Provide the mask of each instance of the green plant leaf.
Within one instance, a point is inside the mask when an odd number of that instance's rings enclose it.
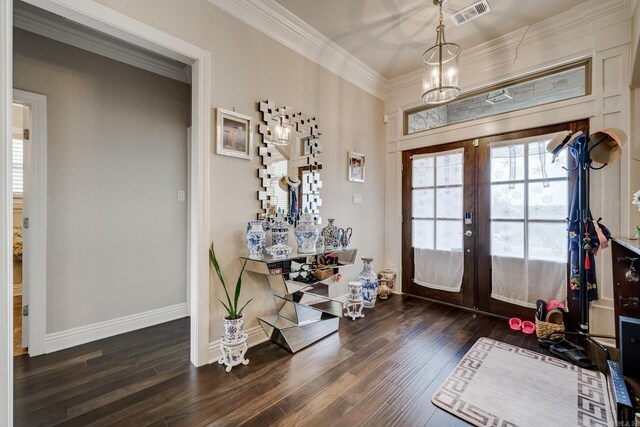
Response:
[[[252,300],[252,298],[248,300],[240,310],[238,313],[238,316],[241,316],[244,309]]]
[[[241,292],[242,282],[242,276],[246,266],[248,260],[245,259],[245,260],[238,278],[235,291],[234,300],[234,304],[233,309],[237,312],[239,297]]]
[[[232,313],[231,309],[232,305],[231,299],[229,294],[218,262],[216,257],[213,242],[209,250],[210,259],[222,284],[228,302],[228,306],[227,310]]]
[[[228,313],[230,318],[231,319],[235,319],[234,314],[231,310],[222,300],[218,299],[218,300],[224,307]]]

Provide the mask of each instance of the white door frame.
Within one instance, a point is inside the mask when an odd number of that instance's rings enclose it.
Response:
[[[23,296],[29,306],[29,311],[27,327],[28,345],[28,352],[31,357],[45,353],[46,315],[46,257],[47,215],[47,141],[46,96],[21,90],[13,89],[13,101],[28,106],[30,115],[30,134],[29,143],[25,145],[25,184],[25,191],[23,199],[23,215],[29,217],[29,228],[23,231],[24,250],[23,265]]]
[[[193,183],[189,193],[193,199],[189,231],[191,260],[190,266],[191,361],[196,367],[208,363],[209,330],[209,268],[208,264],[209,228],[209,193],[211,116],[210,109],[211,54],[207,51],[90,0],[25,0],[30,4],[127,42],[182,62],[192,65],[192,130],[194,158],[189,179]],[[12,246],[10,242],[12,232],[11,153],[12,127],[12,56],[13,9],[11,0],[0,0],[0,94],[0,130],[3,134],[0,145],[0,265],[2,273],[0,285],[0,311],[2,315],[0,331],[0,426],[13,424],[12,297],[12,289],[9,285],[12,280]]]

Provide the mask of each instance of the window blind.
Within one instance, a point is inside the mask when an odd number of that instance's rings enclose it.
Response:
[[[24,151],[23,140],[19,139],[13,139],[12,148],[12,190],[14,194],[21,195],[23,194],[24,182]]]

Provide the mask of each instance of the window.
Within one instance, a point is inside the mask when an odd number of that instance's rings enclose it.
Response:
[[[281,178],[287,175],[288,169],[288,161],[285,159],[271,163],[273,167],[271,188],[275,189],[272,198],[272,202],[275,206],[277,211],[285,212],[289,212],[289,192],[280,188],[279,182]]]
[[[427,106],[405,112],[405,134],[412,134],[440,127],[499,114],[587,95],[590,93],[590,61],[582,61],[557,68],[546,72],[508,81],[492,87],[469,93],[454,101],[447,104],[434,107]]]
[[[540,260],[561,263],[567,263],[566,219],[568,211],[568,172],[561,167],[567,165],[567,150],[562,151],[555,163],[551,163],[551,154],[546,151],[546,145],[553,134],[520,143],[498,144],[491,144],[491,254],[494,256]]]
[[[23,195],[24,173],[24,168],[23,161],[24,157],[23,146],[23,140],[19,139],[13,139],[12,150],[12,190],[14,195]]]
[[[454,150],[435,154],[413,156],[412,169],[412,209],[413,233],[412,240],[414,248],[431,249],[446,251],[462,251],[463,241],[462,233],[463,229],[463,150]]]

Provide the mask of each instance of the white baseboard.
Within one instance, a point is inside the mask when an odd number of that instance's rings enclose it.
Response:
[[[269,336],[265,333],[263,328],[259,325],[252,328],[245,330],[248,336],[247,341],[248,347],[252,347],[261,343],[265,342],[269,340]],[[209,343],[208,358],[210,363],[216,362],[221,355],[219,346],[220,346],[221,339],[218,339]]]
[[[139,329],[182,318],[187,316],[187,303],[183,303],[175,305],[101,322],[49,334],[45,336],[45,353],[49,353],[105,338],[133,331]]]

